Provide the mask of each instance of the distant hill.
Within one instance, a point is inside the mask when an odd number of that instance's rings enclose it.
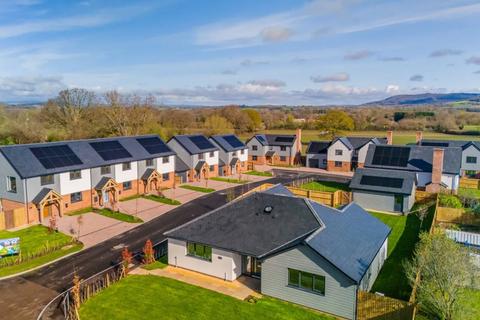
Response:
[[[406,105],[438,104],[436,105],[445,104],[458,103],[463,102],[467,102],[480,103],[480,94],[472,93],[451,93],[443,94],[423,93],[425,94],[405,95],[398,95],[390,97],[380,101],[370,102],[364,105],[380,105],[385,106]]]

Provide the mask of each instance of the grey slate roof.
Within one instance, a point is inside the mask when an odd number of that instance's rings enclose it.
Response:
[[[352,137],[338,137],[336,138],[331,142],[332,144],[338,140],[339,140],[343,143],[351,150],[357,150],[364,146],[366,144],[371,141],[375,144],[386,144],[386,138],[379,138],[373,137],[375,138],[367,137],[358,137],[354,136]]]
[[[229,152],[245,149],[249,148],[239,139],[235,135],[231,134],[226,134],[228,135],[214,135],[209,138],[216,142],[224,151]],[[236,147],[231,146],[227,140],[224,138],[229,136],[233,136],[236,140],[237,138],[238,142],[242,144],[242,146]]]
[[[265,154],[265,156],[270,157],[274,156],[276,152],[277,151],[271,150],[267,151]]]
[[[197,171],[200,171],[206,163],[206,161],[205,160],[201,160],[199,161],[198,161],[195,167],[196,172]]]
[[[309,154],[318,154],[327,153],[329,147],[331,143],[330,141],[311,141],[308,146],[307,149],[306,153]]]
[[[148,179],[155,170],[154,168],[147,168],[141,177],[141,179],[145,181],[148,180]]]
[[[176,140],[190,155],[213,151],[217,151],[219,149],[213,145],[205,136],[201,135],[197,134],[199,135],[177,135],[172,137],[167,143],[171,140]],[[191,139],[193,137],[201,137],[205,138],[205,143],[210,145],[210,147],[203,149],[201,149],[194,144]]]
[[[387,147],[406,148],[410,148],[410,151],[408,163],[406,167],[402,167],[378,165],[372,163],[373,158],[377,145],[370,145],[365,160],[365,167],[373,167],[386,169],[403,170],[419,172],[432,172],[432,167],[433,151],[435,147],[411,145],[399,146],[400,145],[385,146]],[[450,174],[459,174],[461,165],[462,157],[461,153],[462,149],[460,148],[452,148],[443,148],[444,152],[443,173]]]
[[[359,190],[372,191],[384,193],[411,194],[413,186],[416,184],[416,173],[408,171],[393,170],[389,170],[373,168],[357,168],[352,179],[350,183],[350,188],[354,190]],[[375,186],[363,184],[361,182],[363,176],[372,176],[384,178],[397,178],[403,180],[401,188],[397,188],[382,186]]]
[[[253,136],[263,145],[266,146],[293,146],[295,142],[296,136],[297,135],[287,135],[267,134],[257,134]],[[293,138],[292,142],[280,142],[275,140],[278,138]]]
[[[42,143],[1,146],[0,151],[11,165],[22,178],[27,178],[58,173],[103,166],[119,163],[149,159],[172,155],[176,154],[166,145],[168,151],[155,154],[148,153],[136,139],[143,137],[159,137],[156,135],[147,135],[145,136],[117,137],[96,139],[89,139]],[[35,156],[29,148],[38,147],[60,146],[61,145],[68,145],[75,154],[83,163],[78,165],[74,165],[49,169],[46,169]],[[118,141],[131,155],[131,157],[114,160],[106,161],[94,150],[90,143],[101,141]]]
[[[32,199],[32,203],[36,204],[38,205],[52,189],[48,188],[42,188],[38,194]]]
[[[419,144],[419,145],[426,146],[434,144],[438,144],[438,143],[447,145],[447,147],[455,147],[462,148],[463,151],[465,149],[472,145],[476,147],[476,148],[480,150],[480,141],[471,141],[451,140],[446,140],[426,139],[422,139]],[[443,146],[439,146],[437,147],[441,147]]]
[[[230,162],[230,166],[233,166],[237,164],[238,161],[239,163],[239,158],[237,157],[233,157]]]
[[[353,280],[358,283],[360,282],[378,252],[391,231],[389,227],[379,220],[371,215],[355,203],[351,203],[340,210],[324,206],[316,202],[309,200],[310,204],[326,227],[309,236],[305,241],[309,246]]]
[[[184,162],[179,158],[181,157],[176,156],[175,159],[175,172],[178,173],[184,172],[189,170],[190,169],[185,162]]]
[[[95,187],[96,190],[102,190],[108,182],[108,181],[113,178],[109,177],[103,176],[100,180]]]
[[[166,233],[167,237],[200,243],[223,249],[257,257],[267,254],[291,241],[310,234],[321,226],[315,215],[306,204],[305,199],[287,196],[282,196],[263,193],[254,193],[244,198],[230,203]],[[264,212],[265,206],[272,206],[274,210],[269,214]]]
[[[325,206],[310,200],[293,196],[283,185],[276,185],[265,191],[252,194],[244,198],[239,199],[172,230],[165,233],[167,237],[187,241],[202,243],[213,247],[256,257],[262,259],[275,254],[281,250],[302,242],[307,245],[357,283],[359,283],[390,232],[390,228],[355,204],[351,204],[340,210]],[[264,212],[265,206],[272,206],[273,210],[269,215]]]

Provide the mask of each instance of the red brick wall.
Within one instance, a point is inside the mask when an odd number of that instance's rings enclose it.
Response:
[[[351,163],[349,162],[342,162],[342,166],[340,167],[336,167],[335,165],[335,161],[327,161],[327,171],[346,172],[350,172],[351,170]]]
[[[250,154],[248,157],[249,160],[248,161],[254,164],[266,164],[266,157],[264,156],[257,156],[257,160],[253,160],[252,156]]]
[[[64,195],[62,196],[63,204],[63,212],[66,213],[78,210],[92,206],[92,190],[81,191],[82,195],[82,200],[78,202],[71,203],[71,198],[70,194]]]

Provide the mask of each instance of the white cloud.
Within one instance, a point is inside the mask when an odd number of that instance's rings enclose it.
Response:
[[[466,61],[467,64],[471,64],[480,65],[480,56],[473,56],[469,58]]]
[[[386,93],[391,94],[395,94],[399,92],[400,91],[400,87],[399,85],[391,84],[389,85],[387,85],[386,90],[385,88]]]
[[[279,42],[288,40],[293,34],[293,30],[289,28],[287,28],[276,26],[272,26],[274,27],[268,27],[264,29],[260,32],[260,36],[264,42]]]
[[[0,78],[0,95],[4,100],[13,99],[17,100],[34,99],[44,99],[56,95],[61,90],[68,86],[63,81],[61,77],[53,77],[37,76],[35,77],[6,77]]]
[[[117,9],[111,8],[107,10],[98,11],[93,14],[79,15],[55,19],[53,18],[26,22],[0,26],[0,38],[6,38],[15,37],[27,34],[46,32],[61,31],[79,28],[89,28],[109,24],[113,22],[123,20],[147,12],[152,8],[144,6],[130,6],[132,7],[115,8]]]
[[[429,56],[433,58],[437,58],[441,57],[450,56],[460,55],[464,52],[462,50],[452,49],[439,49],[441,50],[436,50],[432,52],[431,52]]]
[[[313,76],[312,75],[311,80],[316,83],[331,82],[340,82],[347,81],[350,79],[350,75],[349,74],[344,72],[334,74],[325,76]]]
[[[244,67],[248,67],[260,65],[266,65],[270,63],[268,61],[260,60],[256,60],[246,59],[242,61],[241,60],[240,65]]]
[[[344,59],[349,60],[360,60],[368,58],[372,56],[373,54],[371,51],[367,50],[362,50],[358,51],[352,52],[347,53],[344,57]]]
[[[411,81],[413,81],[420,82],[424,80],[424,76],[419,74],[414,74],[416,75],[412,75],[409,79]]]

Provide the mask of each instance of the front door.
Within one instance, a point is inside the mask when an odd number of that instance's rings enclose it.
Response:
[[[243,256],[243,274],[253,277],[258,278],[260,278],[261,274],[261,262],[257,259],[255,257],[247,256]]]
[[[109,191],[104,191],[103,194],[103,201],[104,205],[108,204],[109,202]]]
[[[394,198],[394,211],[397,212],[403,212],[403,205],[404,199],[403,195],[395,195]]]
[[[49,205],[45,205],[43,208],[43,216],[44,218],[49,217],[50,217],[52,213],[52,209],[51,207],[53,206]]]

